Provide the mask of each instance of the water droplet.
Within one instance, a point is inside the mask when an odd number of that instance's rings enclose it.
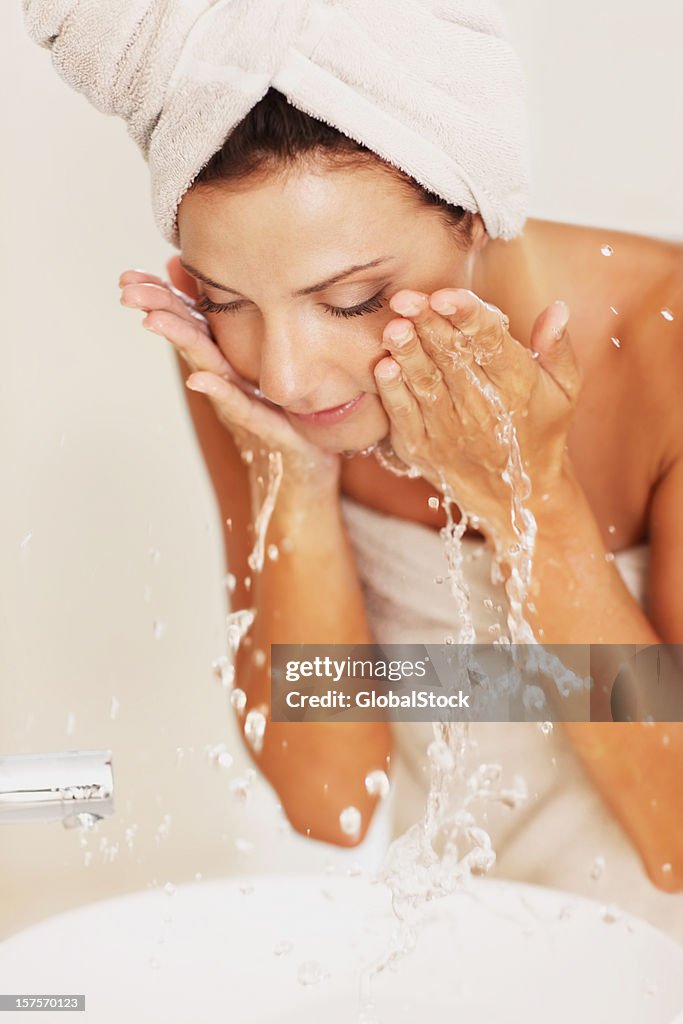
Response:
[[[165,814],[162,821],[158,826],[156,831],[155,838],[157,844],[162,840],[167,839],[170,831],[171,822],[172,820],[171,815]]]
[[[160,969],[161,965],[160,961],[156,957],[152,957],[149,961],[149,965],[152,969],[156,970]]]
[[[488,610],[493,610],[494,604],[493,606],[493,601],[489,598],[484,598],[483,603],[484,607]]]
[[[254,775],[253,769],[248,771],[237,777],[230,782],[230,790],[233,797],[239,802],[245,802],[248,796],[250,788]]]
[[[143,594],[143,598],[144,602],[149,604],[151,602],[152,592],[152,588],[150,584],[146,583],[144,586]]]
[[[612,255],[614,251],[612,247],[608,244],[604,244],[600,250],[602,255],[608,257]]]
[[[235,848],[239,853],[246,854],[251,853],[254,848],[254,844],[249,840],[242,838],[234,838],[234,844]]]
[[[613,306],[610,306],[610,311],[615,315],[619,315],[619,311]]]
[[[590,872],[591,879],[598,880],[604,874],[606,862],[604,856],[598,854],[594,860]]]
[[[163,621],[159,620],[154,620],[153,625],[153,636],[156,641],[162,638],[166,630],[166,625]]]
[[[148,549],[148,552],[152,562],[152,564],[156,564],[160,561],[161,553],[158,549],[152,547]]]
[[[230,702],[232,706],[237,712],[242,713],[246,707],[247,697],[245,691],[239,688],[234,688],[230,694]]]
[[[672,863],[668,862],[667,862],[663,864],[662,865],[662,872],[668,874],[672,873]]]
[[[674,320],[674,315],[669,308],[665,307],[660,310],[661,316],[666,320],[670,322]]]
[[[244,726],[244,734],[245,738],[255,753],[261,753],[263,746],[263,742],[266,726],[266,718],[262,711],[253,709],[247,713]]]
[[[390,782],[386,773],[382,770],[374,770],[365,775],[365,784],[366,790],[369,795],[377,795],[383,798],[389,793],[390,787]]]
[[[323,979],[323,974],[321,966],[317,961],[307,961],[301,964],[297,973],[298,982],[306,987],[310,987],[319,983]]]
[[[255,648],[252,655],[253,663],[258,667],[263,667],[266,663],[267,657],[265,652],[261,649]]]
[[[339,816],[339,821],[342,832],[351,837],[357,837],[360,833],[362,821],[362,817],[358,808],[354,806],[348,806],[342,810]]]
[[[603,907],[601,913],[602,920],[606,923],[610,924],[614,923],[619,919],[620,913],[619,908],[614,904],[610,904]]]
[[[292,951],[293,947],[293,943],[289,940],[283,940],[278,942],[273,949],[274,956],[283,956],[287,954]]]
[[[621,343],[619,339],[615,337],[611,337],[611,341],[614,346],[618,349],[621,347]]]
[[[608,533],[613,534],[617,531],[615,525],[611,524],[607,526]]]
[[[72,735],[75,728],[76,716],[74,712],[69,712],[67,716],[66,725],[66,731],[67,735]]]
[[[666,734],[662,736],[662,745],[668,747],[670,744],[670,738],[669,734]]]
[[[608,562],[614,562],[615,560],[615,556],[613,552],[607,552],[604,557],[605,561]]]
[[[164,885],[163,890],[166,894],[166,895],[171,896],[175,895],[176,889],[175,884],[168,882]]]
[[[229,532],[231,532],[232,528],[233,522],[231,517],[227,517],[225,522]]]
[[[252,450],[246,449],[241,454],[242,460],[247,464],[252,464],[254,456]]]
[[[273,543],[268,545],[267,550],[267,554],[268,558],[272,561],[277,561],[279,556],[279,547]]]
[[[237,583],[237,579],[235,575],[231,573],[227,573],[224,577],[224,584],[230,593],[234,592]]]
[[[110,717],[111,720],[115,720],[117,718],[120,707],[120,703],[116,697],[112,696],[111,702]]]
[[[439,498],[435,496],[430,496],[428,499],[428,504],[429,508],[436,510],[438,509],[440,505]]]
[[[249,590],[251,589],[252,581],[251,576],[245,576],[244,583],[246,589]]]
[[[552,722],[547,721],[539,723],[539,729],[543,735],[547,736],[551,734],[554,730],[554,726]]]
[[[435,583],[440,585],[444,583],[444,577],[442,576],[437,576],[433,579]]]

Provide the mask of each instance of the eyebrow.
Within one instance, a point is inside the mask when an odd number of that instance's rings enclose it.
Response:
[[[384,256],[363,264],[356,264],[316,284],[292,292],[293,297],[306,296],[323,290],[358,272],[376,267],[388,262],[396,260],[397,256]],[[185,262],[181,258],[180,262],[184,269],[192,276],[213,288],[226,292],[230,292],[237,295],[242,294],[228,286],[219,283]]]

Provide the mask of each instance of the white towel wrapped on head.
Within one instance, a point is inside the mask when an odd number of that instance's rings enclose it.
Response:
[[[149,163],[156,220],[165,238],[177,245],[176,211],[183,194],[236,126],[273,86],[299,109],[337,128],[451,203],[480,214],[491,237],[511,238],[522,231],[527,212],[529,143],[523,72],[507,37],[503,14],[492,0],[23,0],[28,31],[37,42],[51,49],[55,66],[65,80],[104,112],[122,116]]]

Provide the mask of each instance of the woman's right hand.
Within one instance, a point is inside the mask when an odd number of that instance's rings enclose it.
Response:
[[[268,463],[269,453],[279,451],[282,455],[285,480],[296,482],[337,485],[340,473],[340,457],[315,446],[299,435],[290,424],[284,413],[270,403],[248,394],[242,389],[245,383],[232,367],[214,340],[207,319],[195,309],[198,296],[194,280],[181,267],[177,256],[166,264],[172,284],[144,271],[128,270],[120,276],[121,304],[145,311],[143,326],[171,342],[192,372],[185,382],[188,388],[206,393],[220,422],[229,430],[245,462],[259,474]]]

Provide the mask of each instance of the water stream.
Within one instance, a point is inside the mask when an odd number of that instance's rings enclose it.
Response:
[[[514,808],[526,799],[522,779],[515,790],[501,786],[502,767],[497,764],[482,764],[467,773],[465,766],[470,743],[468,721],[433,721],[433,738],[428,748],[429,788],[423,820],[394,840],[388,851],[379,876],[391,891],[393,908],[398,922],[389,951],[362,972],[359,989],[361,1024],[379,1024],[372,997],[374,979],[414,948],[425,911],[433,901],[466,886],[471,877],[489,873],[496,859],[489,834],[478,825],[470,806],[476,800],[496,800]],[[505,410],[493,386],[481,383],[475,372],[460,359],[459,364],[492,408],[498,425],[494,436],[507,458],[501,477],[510,492],[510,520],[516,541],[504,548],[498,536],[493,537],[492,583],[503,585],[508,604],[507,631],[492,643],[506,648],[512,657],[513,669],[493,684],[492,694],[517,695],[522,688],[526,706],[543,691],[521,681],[532,669],[548,671],[562,696],[588,685],[543,650],[524,614],[530,588],[537,527],[533,514],[525,503],[531,493],[511,415]],[[491,686],[490,680],[473,658],[472,647],[476,642],[467,583],[463,571],[462,537],[469,525],[479,526],[478,518],[460,505],[460,522],[454,522],[452,511],[457,496],[442,475],[440,490],[448,524],[441,530],[448,570],[448,580],[454,600],[455,635],[443,639],[452,645],[456,679],[477,679]],[[243,691],[234,689],[234,657],[241,641],[254,620],[255,609],[232,612],[228,617],[230,657],[217,663],[234,705],[243,712],[247,700]],[[262,572],[265,538],[282,476],[282,463],[271,459],[266,497],[256,521],[256,541],[248,562],[253,571]],[[397,475],[419,477],[419,470],[402,462],[386,439],[360,453],[351,451],[343,455],[374,455],[383,467]],[[267,721],[261,711],[250,711],[244,724],[245,739],[256,753],[261,749]],[[339,817],[348,816],[354,808],[346,808]],[[501,571],[504,558],[508,572]]]

